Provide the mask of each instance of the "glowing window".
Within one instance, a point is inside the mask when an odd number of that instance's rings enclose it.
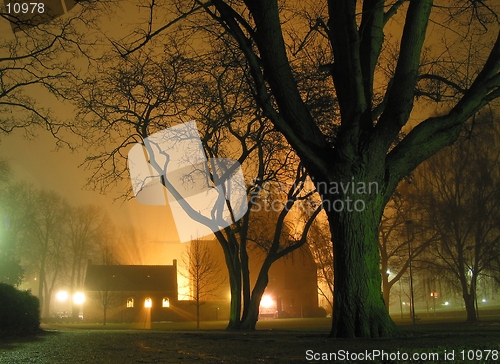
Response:
[[[132,298],[128,298],[126,303],[126,307],[129,308],[133,308],[134,306],[134,299]]]
[[[163,298],[162,303],[162,307],[170,307],[170,305],[169,298],[165,298],[167,297]]]
[[[145,299],[144,307],[149,308],[153,307],[152,306],[152,299],[148,297],[148,298]]]

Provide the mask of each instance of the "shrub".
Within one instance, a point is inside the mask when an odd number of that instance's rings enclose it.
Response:
[[[319,318],[326,317],[327,315],[327,311],[322,307],[304,307],[304,317],[313,318]]]
[[[40,307],[38,298],[32,295],[30,291],[25,291],[19,290],[12,286],[4,283],[0,283],[0,336],[23,335],[38,333],[40,322]]]

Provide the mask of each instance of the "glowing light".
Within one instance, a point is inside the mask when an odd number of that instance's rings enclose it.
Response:
[[[146,298],[145,300],[144,307],[147,308],[151,308],[152,306],[152,299],[150,298]]]
[[[268,309],[276,305],[273,299],[268,295],[264,295],[261,300],[260,305],[262,307],[266,309]]]
[[[392,271],[388,270],[386,271],[387,275],[390,275],[392,273],[390,272]]]
[[[85,297],[84,293],[80,292],[76,292],[73,296],[73,302],[78,305],[82,305],[85,301]]]
[[[445,306],[449,306],[450,304],[447,300],[444,304]]]
[[[56,299],[61,302],[63,302],[67,301],[68,297],[69,297],[68,292],[64,291],[58,291],[56,295]]]
[[[190,300],[192,296],[191,292],[190,291],[190,287],[191,287],[189,279],[186,277],[189,275],[187,271],[179,267],[178,272],[178,299],[181,300]]]
[[[482,299],[483,304],[484,303],[488,301],[486,299]]]
[[[170,305],[169,298],[163,298],[162,303],[162,307],[170,307]]]

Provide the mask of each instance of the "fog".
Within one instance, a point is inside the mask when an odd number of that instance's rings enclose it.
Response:
[[[0,157],[8,162],[11,172],[11,181],[25,181],[31,183],[35,188],[55,191],[67,200],[73,206],[93,204],[100,206],[107,212],[118,228],[133,227],[137,235],[137,244],[133,246],[125,246],[120,249],[120,255],[123,259],[125,264],[171,264],[172,259],[179,259],[183,246],[179,242],[175,226],[172,221],[169,206],[148,206],[140,204],[133,199],[126,200],[119,197],[130,188],[129,180],[104,194],[85,188],[86,181],[91,176],[91,172],[79,166],[84,160],[88,152],[83,149],[73,152],[66,147],[56,148],[55,139],[47,132],[39,130],[36,138],[30,140],[25,137],[24,133],[19,130],[11,134],[2,136],[0,140]]]

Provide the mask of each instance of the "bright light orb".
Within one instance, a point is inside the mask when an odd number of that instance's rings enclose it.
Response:
[[[152,306],[152,299],[150,298],[146,298],[144,306],[146,308],[151,308]]]
[[[273,299],[268,295],[264,295],[261,300],[260,306],[266,309],[268,309],[276,305]]]
[[[76,292],[73,296],[73,302],[78,305],[80,305],[84,303],[85,301],[85,297],[84,293],[80,292]]]
[[[61,302],[63,302],[67,301],[68,297],[69,297],[68,292],[64,291],[58,291],[56,295],[56,299]]]

